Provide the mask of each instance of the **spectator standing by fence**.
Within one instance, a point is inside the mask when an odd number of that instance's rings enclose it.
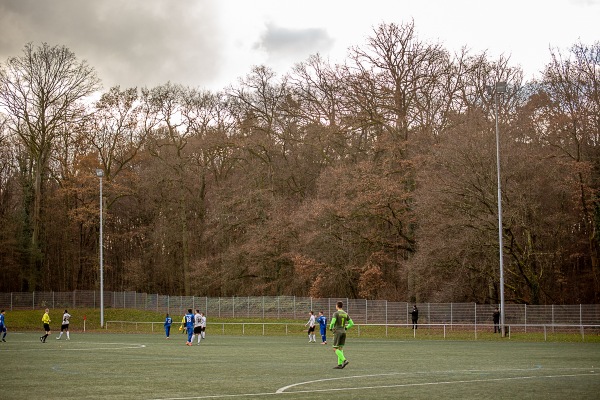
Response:
[[[166,317],[164,323],[164,327],[166,336],[166,340],[170,338],[170,330],[172,323],[172,319],[168,313],[167,312]]]
[[[63,334],[63,330],[66,334],[67,339],[65,340],[70,340],[69,327],[69,321],[71,316],[65,308],[65,310],[62,319],[61,330],[58,337],[55,339],[60,340]]]
[[[43,327],[45,332],[45,334],[40,337],[40,342],[45,343],[47,338],[51,332],[49,324],[50,324],[51,320],[49,314],[49,310],[47,307],[44,314],[42,318]]]
[[[501,333],[501,330],[499,325],[500,321],[500,312],[498,308],[495,308],[493,315],[494,333]]]
[[[412,320],[413,329],[417,329],[418,324],[419,312],[419,311],[416,305],[413,305],[413,309],[410,314],[411,314]]]
[[[3,308],[0,313],[0,333],[2,334],[2,338],[1,340],[2,342],[6,342],[5,338],[7,333],[7,329],[5,323],[5,311]]]

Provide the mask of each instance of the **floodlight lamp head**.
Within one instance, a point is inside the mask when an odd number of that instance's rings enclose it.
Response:
[[[96,169],[96,176],[100,178],[102,178],[104,175],[104,171],[101,169]]]
[[[507,89],[507,82],[497,82],[495,88],[497,93],[506,93]]]

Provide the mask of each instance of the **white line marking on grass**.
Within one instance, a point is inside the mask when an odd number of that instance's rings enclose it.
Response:
[[[114,343],[99,343],[82,342],[78,342],[74,343],[64,344],[66,345],[59,344],[59,347],[53,346],[44,346],[44,344],[40,344],[41,348],[17,349],[6,349],[2,351],[19,352],[34,351],[38,352],[42,350],[51,351],[79,351],[102,350],[114,350],[133,349],[137,349],[146,348],[146,345],[142,344]],[[106,346],[115,345],[115,347],[92,347],[69,348],[65,346],[81,345],[79,344],[90,344]],[[117,346],[122,346],[120,347],[116,347]]]
[[[343,379],[351,379],[365,377],[387,376],[409,374],[411,373],[392,373],[352,376],[348,377],[330,378],[304,382],[286,386],[279,389],[275,392],[212,395],[185,397],[177,397],[154,399],[151,400],[192,400],[209,399],[264,396],[295,394],[308,394],[318,392],[332,392],[352,390],[361,390],[426,386],[476,383],[536,379],[541,379],[564,378],[586,376],[599,376],[600,374],[593,371],[589,373],[549,375],[539,376],[534,375],[513,377],[480,379],[449,381],[414,383],[387,385],[336,388],[316,389],[292,391],[285,391],[289,388],[310,383],[321,382]],[[473,372],[491,372],[480,370],[468,370],[464,371],[436,371],[440,373]],[[506,372],[511,371],[528,371],[541,369],[538,367],[528,369],[517,369],[501,370]],[[499,370],[490,370],[493,372]]]
[[[341,388],[319,389],[306,390],[289,392],[275,392],[283,394],[286,393],[290,394],[305,393],[340,391],[372,389],[394,388],[405,387],[428,386],[452,384],[460,383],[460,384],[488,382],[516,380],[557,378],[575,377],[584,376],[598,376],[600,373],[584,373],[582,374],[547,375],[545,376],[527,376],[500,378],[478,379],[470,380],[448,381],[433,382],[415,383],[388,385],[373,386],[351,387]]]
[[[63,350],[74,351],[79,351],[86,350],[84,351],[93,350],[111,350],[132,349],[136,349],[145,348],[146,346],[147,345],[139,344],[135,344],[131,345],[123,343],[104,343],[107,345],[113,344],[116,345],[124,345],[124,347],[105,347],[77,348],[63,348]]]
[[[526,371],[530,371],[540,369],[540,365],[533,368],[518,369],[484,370],[459,370],[441,371],[419,372],[403,372],[378,374],[351,376],[328,378],[297,383],[283,387],[277,390],[277,393],[282,393],[291,387],[328,381],[349,379],[364,378],[384,376],[403,375],[426,375],[443,374],[470,373],[492,373],[503,372]]]

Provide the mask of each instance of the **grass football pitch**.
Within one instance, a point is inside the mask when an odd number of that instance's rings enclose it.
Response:
[[[39,333],[9,333],[6,343],[0,343],[0,398],[4,400],[31,398],[58,399],[329,399],[510,399],[598,399],[600,395],[600,343],[586,343],[486,341],[400,340],[349,337],[344,351],[350,364],[343,370],[332,369],[338,361],[330,345],[308,343],[306,335],[280,336],[242,336],[208,335],[201,345],[185,346],[185,335],[176,331],[169,340],[157,334],[72,333],[70,341],[56,340],[54,332],[45,344],[39,342]]]

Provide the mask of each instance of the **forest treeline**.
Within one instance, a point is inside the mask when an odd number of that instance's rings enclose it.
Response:
[[[343,64],[333,64],[319,55],[310,56],[281,77],[265,66],[256,66],[237,82],[216,93],[171,82],[153,88],[101,88],[95,69],[63,45],[25,44],[22,54],[7,59],[0,67],[0,291],[65,291],[99,289],[100,194],[96,169],[103,170],[103,258],[105,290],[208,296],[283,295],[385,299],[394,301],[495,303],[499,301],[499,244],[496,153],[496,120],[499,135],[505,301],[531,304],[600,302],[599,230],[600,220],[600,41],[589,45],[577,43],[567,50],[550,49],[548,61],[538,80],[525,81],[521,67],[505,56],[492,60],[486,53],[450,52],[440,44],[418,40],[414,23],[377,25],[364,44],[350,48]],[[497,82],[508,82],[506,94],[494,90]]]

